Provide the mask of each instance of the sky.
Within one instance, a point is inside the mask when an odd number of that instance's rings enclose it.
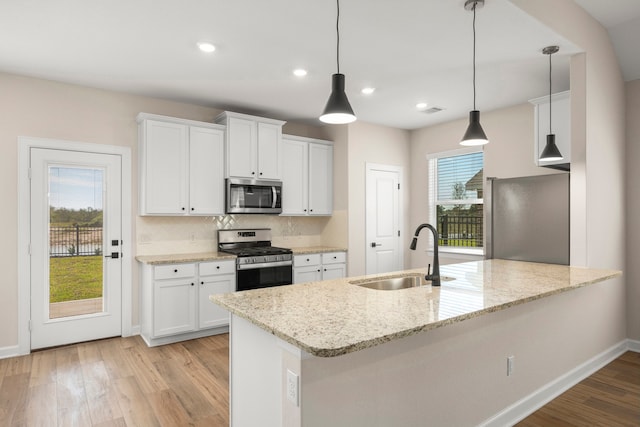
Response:
[[[51,206],[78,210],[90,207],[97,210],[102,209],[103,203],[103,182],[104,170],[100,168],[81,168],[59,167],[51,166],[49,169],[49,202]]]

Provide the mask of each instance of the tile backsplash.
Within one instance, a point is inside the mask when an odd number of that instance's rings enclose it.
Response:
[[[136,255],[152,255],[172,253],[184,253],[217,251],[217,230],[222,229],[253,228],[268,228],[272,229],[273,245],[291,247],[321,245],[321,235],[331,217],[283,217],[272,215],[224,215],[226,216],[202,217],[166,217],[140,216],[136,217]]]

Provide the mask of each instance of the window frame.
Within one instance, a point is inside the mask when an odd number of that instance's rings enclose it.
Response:
[[[437,225],[437,204],[441,205],[480,204],[484,205],[484,197],[481,199],[463,199],[465,203],[460,203],[460,199],[449,199],[437,200],[438,172],[437,161],[442,158],[459,156],[481,152],[483,153],[483,170],[485,166],[484,150],[482,146],[472,146],[451,150],[427,154],[428,178],[428,200],[429,222]],[[485,255],[486,241],[483,241],[483,247],[477,248],[458,246],[439,246],[439,252],[468,255]],[[483,235],[486,231],[485,218],[483,216]]]

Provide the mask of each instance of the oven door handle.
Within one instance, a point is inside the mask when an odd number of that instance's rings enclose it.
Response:
[[[291,266],[293,261],[289,260],[290,261],[268,262],[264,263],[248,264],[243,264],[237,265],[237,270],[246,270],[262,268],[276,267],[287,266]]]

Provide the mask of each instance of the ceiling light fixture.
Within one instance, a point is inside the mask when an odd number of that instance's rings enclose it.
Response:
[[[298,77],[303,77],[307,75],[307,70],[299,68],[300,69],[297,69],[293,70],[293,74]]]
[[[337,73],[332,75],[332,90],[322,115],[318,118],[323,122],[333,124],[341,124],[350,123],[356,120],[356,117],[347,98],[345,91],[345,76],[340,73],[339,54],[340,39],[339,32],[339,17],[340,15],[339,0],[337,0],[337,17],[336,22],[337,44]]]
[[[200,50],[204,52],[209,53],[214,52],[216,48],[215,47],[212,43],[208,42],[198,42],[197,45]]]
[[[428,106],[429,105],[425,102],[420,102],[416,104],[416,108],[419,110],[423,110],[427,108]]]
[[[562,160],[563,158],[555,142],[555,134],[552,133],[552,116],[551,112],[552,102],[552,70],[551,55],[559,51],[559,46],[547,46],[542,51],[542,53],[549,56],[549,133],[546,137],[546,144],[544,149],[539,158],[540,161],[553,161]]]
[[[475,28],[476,14],[476,8],[484,6],[484,0],[467,0],[464,6],[466,10],[473,10],[473,109],[469,114],[469,125],[460,143],[461,145],[468,146],[474,146],[487,144],[489,141],[484,132],[480,123],[480,111],[476,110],[476,32]]]
[[[361,90],[361,92],[365,95],[370,95],[374,93],[375,92],[375,88],[371,87],[366,87]]]

